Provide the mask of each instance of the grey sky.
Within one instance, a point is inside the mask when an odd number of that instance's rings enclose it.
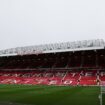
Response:
[[[105,0],[0,0],[0,49],[4,49],[14,47],[21,46],[25,46],[32,45],[49,43],[60,42],[74,41],[78,40],[93,39],[104,39],[105,41]]]

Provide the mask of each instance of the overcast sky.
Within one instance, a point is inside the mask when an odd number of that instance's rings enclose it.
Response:
[[[13,47],[24,46],[49,43],[62,42],[93,39],[104,39],[105,41],[105,0],[0,0],[0,49],[13,48]]]

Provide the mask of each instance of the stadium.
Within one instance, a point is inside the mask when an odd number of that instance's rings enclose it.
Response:
[[[105,0],[0,0],[0,105],[105,105]]]
[[[104,105],[105,103],[105,48],[105,44],[104,40],[100,39],[95,39],[97,40],[88,40],[69,42],[59,43],[40,45],[30,46],[20,47],[3,50],[0,51],[0,99],[1,105],[56,105]]]

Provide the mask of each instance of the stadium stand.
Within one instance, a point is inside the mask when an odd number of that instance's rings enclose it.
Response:
[[[88,41],[82,41],[74,42],[68,43],[70,42],[58,44],[43,45],[35,46],[10,49],[0,51],[0,84],[24,84],[43,85],[64,85],[75,86],[79,85],[86,86],[93,86],[100,85],[101,81],[105,81],[105,52],[104,47],[105,49],[105,43],[101,40],[92,40]]]

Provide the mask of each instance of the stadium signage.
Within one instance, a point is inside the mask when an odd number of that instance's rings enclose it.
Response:
[[[24,52],[18,52],[17,55],[29,55],[36,54],[36,55],[44,53],[41,51],[32,51],[26,52],[28,51]]]

